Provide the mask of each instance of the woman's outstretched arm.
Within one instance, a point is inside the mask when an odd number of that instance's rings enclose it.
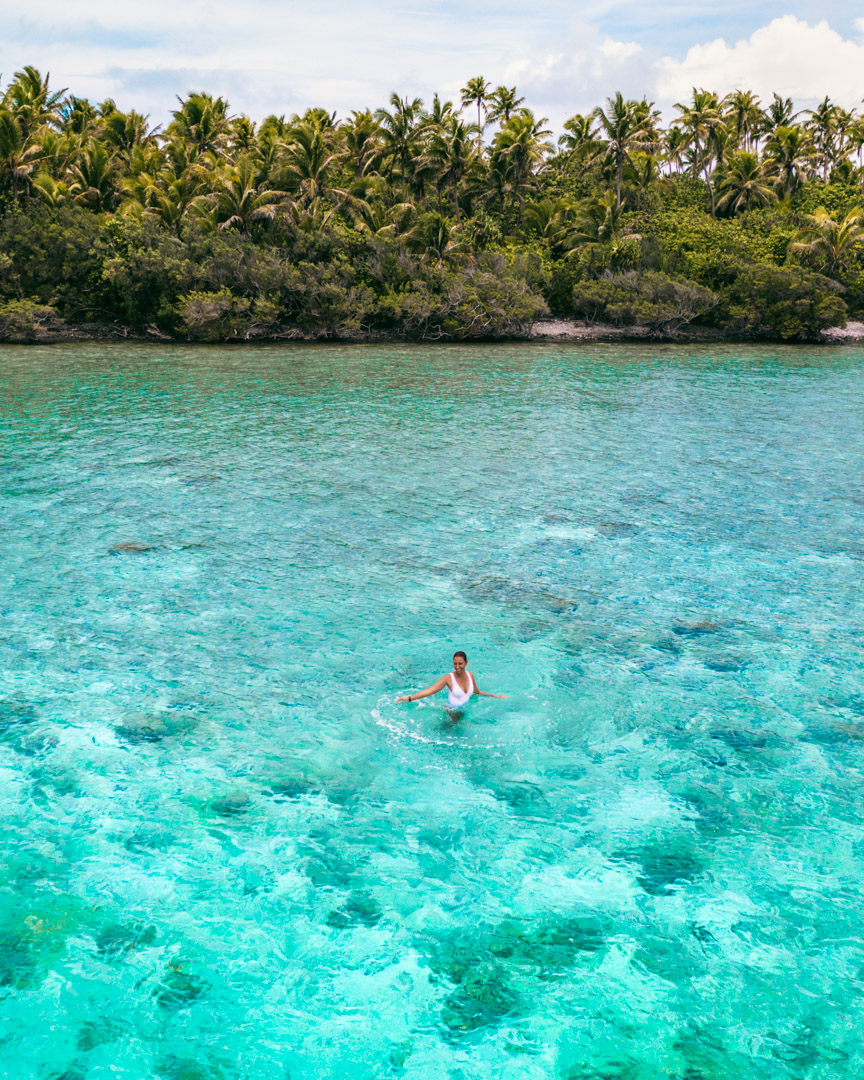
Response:
[[[435,684],[423,690],[410,695],[398,696],[395,700],[398,702],[412,701],[431,696],[441,691],[447,683],[448,676],[444,675]]]
[[[478,696],[486,696],[499,699],[506,699],[506,695],[500,695],[487,692],[480,691],[475,678],[474,678],[474,686],[475,691]],[[472,679],[475,677],[472,674]]]

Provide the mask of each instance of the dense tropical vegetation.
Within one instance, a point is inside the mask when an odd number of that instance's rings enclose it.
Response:
[[[864,116],[826,101],[800,113],[787,98],[764,103],[745,90],[724,97],[698,88],[665,128],[653,103],[615,96],[590,113],[569,118],[558,141],[513,88],[469,79],[458,103],[392,97],[385,108],[358,110],[341,119],[320,108],[255,123],[207,92],[191,93],[179,103],[165,129],[153,128],[144,115],[54,89],[30,66],[17,73],[0,97],[0,337],[29,340],[64,326],[215,340],[298,335],[358,337],[375,333],[431,339],[520,335],[546,312],[669,335],[690,323],[744,335],[804,338],[864,313]]]

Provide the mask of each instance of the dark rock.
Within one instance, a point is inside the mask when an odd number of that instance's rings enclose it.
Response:
[[[151,945],[156,939],[156,927],[142,922],[134,922],[127,925],[119,924],[110,924],[101,930],[96,939],[97,951],[102,955],[108,957],[116,957],[134,949]]]
[[[513,809],[518,811],[527,809],[532,810],[540,803],[546,803],[547,799],[541,788],[529,781],[506,780],[492,787],[492,794],[498,800],[504,802]]]
[[[212,811],[223,817],[234,817],[245,813],[251,806],[249,795],[244,792],[237,792],[214,798],[209,804]]]
[[[101,1017],[95,1020],[86,1021],[80,1028],[77,1043],[77,1049],[82,1052],[87,1052],[98,1046],[108,1044],[122,1037],[125,1033],[125,1029],[119,1022],[107,1017]]]
[[[264,790],[265,794],[291,800],[300,798],[305,795],[316,794],[321,789],[304,777],[289,777],[268,782]]]
[[[606,522],[596,526],[597,532],[608,538],[622,538],[631,536],[638,532],[638,527],[630,523],[624,522]]]
[[[698,637],[714,633],[722,629],[721,624],[706,619],[693,622],[686,622],[679,623],[672,627],[672,631],[677,635],[683,637]]]
[[[38,713],[32,705],[13,698],[8,698],[0,701],[0,729],[20,725],[30,724],[38,720]]]
[[[731,748],[738,750],[764,749],[768,744],[768,736],[761,734],[753,734],[743,731],[729,730],[711,731],[711,738],[721,741]]]
[[[124,847],[131,852],[139,851],[166,851],[174,842],[174,835],[157,827],[141,826],[130,836],[124,841]]]
[[[704,665],[711,670],[719,672],[735,672],[743,670],[747,665],[747,661],[739,657],[727,655],[721,656],[710,657],[704,661]]]
[[[593,953],[602,947],[607,936],[612,932],[606,920],[599,917],[585,916],[560,919],[529,928],[516,921],[508,921],[499,925],[484,943],[492,956],[534,966],[541,978],[573,966],[584,953]]]
[[[631,852],[618,853],[628,862],[636,862],[641,866],[636,878],[644,891],[653,896],[664,896],[677,885],[690,883],[705,872],[706,866],[688,846],[675,846],[673,841],[665,845],[659,843]]]
[[[340,909],[331,911],[328,915],[326,921],[328,926],[337,929],[347,929],[360,925],[367,927],[372,927],[380,921],[382,914],[374,900],[365,893],[353,892],[346,903]]]
[[[472,1031],[495,1024],[513,1011],[519,1003],[518,995],[509,985],[504,973],[497,965],[483,964],[466,969],[460,973],[455,990],[447,997],[441,1011],[442,1022],[453,1033]]]
[[[341,856],[331,852],[321,852],[308,859],[305,868],[305,874],[313,885],[320,887],[344,888],[349,884],[354,873],[355,867]]]
[[[211,1063],[203,1064],[190,1058],[179,1058],[172,1055],[161,1060],[156,1067],[156,1076],[161,1080],[223,1080],[224,1075],[223,1070]]]
[[[153,990],[153,997],[162,1008],[173,1010],[181,1009],[193,1003],[210,989],[209,983],[189,971],[186,961],[178,960],[170,963],[166,973],[158,987]]]
[[[173,712],[131,714],[115,727],[115,732],[128,743],[136,745],[160,742],[164,739],[186,734],[195,726],[195,719],[187,715],[179,715]]]

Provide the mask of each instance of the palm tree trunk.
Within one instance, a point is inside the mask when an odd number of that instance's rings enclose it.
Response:
[[[621,193],[623,169],[623,157],[619,151],[616,155],[616,208],[620,210],[621,204]]]

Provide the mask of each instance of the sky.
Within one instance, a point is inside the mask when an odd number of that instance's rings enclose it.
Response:
[[[468,78],[481,74],[494,85],[516,85],[529,106],[559,129],[566,116],[592,109],[616,90],[655,101],[668,118],[695,86],[725,92],[737,88],[752,89],[768,101],[774,91],[808,108],[827,95],[846,107],[858,106],[864,97],[864,2],[767,0],[758,6],[743,0],[716,0],[711,4],[666,0],[437,0],[317,0],[312,4],[281,0],[154,0],[132,4],[115,0],[80,0],[65,6],[54,0],[0,1],[3,35],[0,44],[0,71],[5,82],[26,63],[51,73],[52,85],[98,101],[112,96],[120,108],[147,112],[154,124],[166,122],[178,96],[199,88],[228,97],[233,111],[259,120],[270,113],[289,115],[316,104],[345,117],[354,108],[385,106],[392,92],[430,100],[435,91],[454,101]]]

